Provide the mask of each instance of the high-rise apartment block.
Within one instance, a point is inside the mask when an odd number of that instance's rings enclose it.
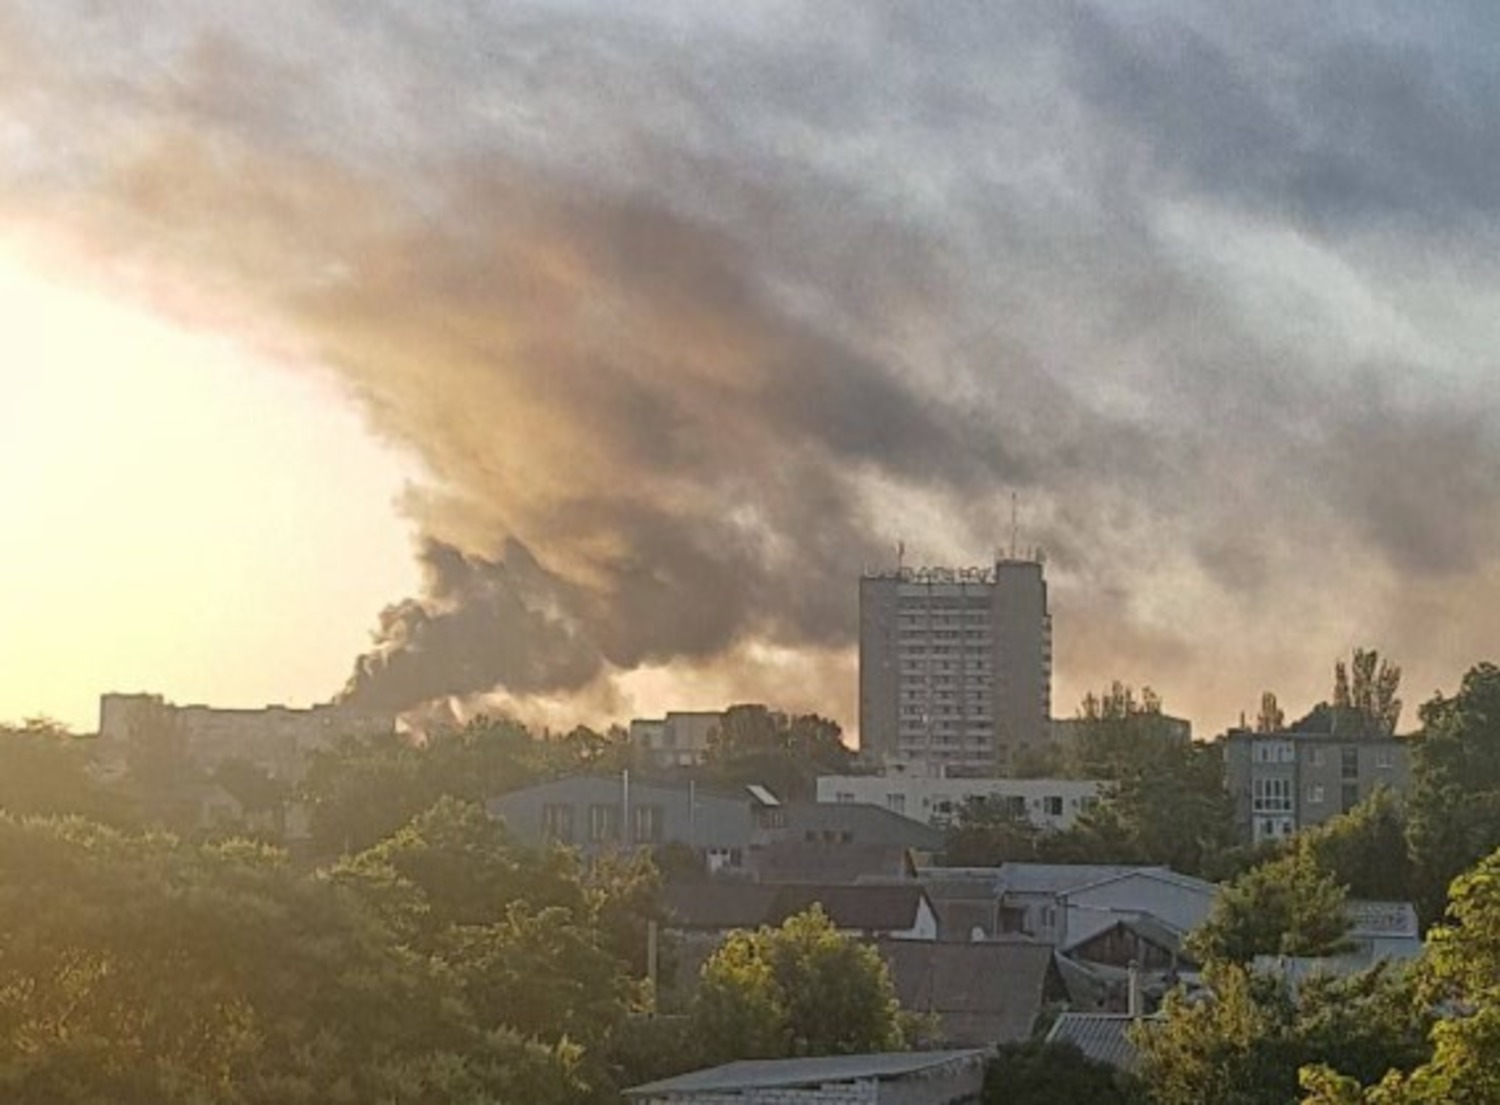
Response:
[[[869,758],[897,757],[924,761],[948,774],[1006,774],[1014,756],[1047,743],[1050,723],[1051,625],[1041,558],[1000,558],[991,569],[906,568],[865,574],[860,583],[860,745]]]

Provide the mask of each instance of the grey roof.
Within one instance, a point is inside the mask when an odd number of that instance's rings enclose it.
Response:
[[[925,851],[936,851],[945,846],[945,833],[940,829],[871,803],[804,803],[786,804],[783,808],[786,820],[785,832],[790,838],[805,837],[805,833],[844,832],[850,833],[850,843],[895,845]]]
[[[921,902],[925,900],[925,893],[917,884],[899,885],[864,884],[846,885],[788,884],[780,887],[772,908],[771,923],[776,924],[818,903],[837,928],[867,932],[882,932],[911,929],[917,920]]]
[[[1183,933],[1175,927],[1148,913],[1137,913],[1133,912],[1121,916],[1106,927],[1091,931],[1088,935],[1069,942],[1062,950],[1066,952],[1075,952],[1081,947],[1116,929],[1127,931],[1175,956],[1182,956]]]
[[[910,849],[898,844],[860,844],[828,845],[797,840],[778,840],[764,846],[751,849],[747,854],[747,862],[758,878],[768,882],[854,883],[876,879],[910,879],[913,871]]]
[[[776,925],[818,903],[837,928],[865,932],[884,932],[910,929],[915,924],[924,893],[918,884],[855,884],[851,885],[750,883],[710,880],[697,882],[670,884],[665,891],[667,911],[677,927],[708,930],[753,929],[763,925]]]
[[[983,1046],[1028,1039],[1045,1002],[1052,996],[1063,997],[1061,976],[1056,971],[1052,946],[1042,942],[1017,938],[969,943],[942,943],[890,940],[879,941],[876,946],[889,967],[898,998],[905,1010],[936,1013],[943,1043]]]
[[[978,1049],[944,1051],[884,1053],[792,1059],[739,1061],[627,1089],[624,1093],[630,1097],[736,1091],[740,1090],[819,1086],[829,1083],[859,1080],[890,1080],[954,1063],[984,1061],[988,1052]]]
[[[1136,1048],[1129,1038],[1128,1030],[1133,1022],[1148,1026],[1162,1023],[1159,1017],[1132,1017],[1128,1014],[1082,1013],[1061,1013],[1046,1037],[1048,1043],[1068,1043],[1078,1048],[1087,1057],[1122,1070],[1133,1070],[1138,1062],[1139,1056]]]
[[[691,882],[671,883],[664,888],[664,902],[666,911],[674,927],[720,931],[735,929],[754,929],[767,922],[779,887],[772,885],[730,881],[700,880]]]
[[[1006,892],[1017,893],[1062,894],[1115,879],[1121,876],[1145,872],[1170,872],[1165,866],[1123,865],[1052,864],[1008,862],[1001,865],[999,872],[1000,882]]]
[[[1164,866],[1124,868],[1094,881],[1071,887],[1061,893],[1066,896],[1079,894],[1134,878],[1142,878],[1171,885],[1178,888],[1192,890],[1211,898],[1218,892],[1218,886],[1205,880],[1182,874]]]

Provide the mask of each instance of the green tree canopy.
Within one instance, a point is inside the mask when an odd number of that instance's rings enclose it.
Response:
[[[1422,726],[1413,749],[1413,785],[1407,801],[1408,832],[1418,891],[1418,905],[1426,921],[1439,919],[1450,883],[1500,845],[1500,668],[1486,662],[1467,672],[1457,694],[1450,697],[1437,696],[1421,707]]]
[[[1448,922],[1430,931],[1419,1002],[1411,1003],[1419,1009],[1439,1009],[1443,1014],[1431,1024],[1431,1059],[1408,1073],[1358,1070],[1334,1058],[1318,1057],[1319,1065],[1304,1072],[1308,1105],[1491,1105],[1500,1100],[1500,853],[1498,849],[1452,885]]]
[[[1020,1043],[1002,1044],[987,1069],[982,1100],[983,1105],[1127,1105],[1145,1100],[1143,1092],[1132,1077],[1104,1063],[1090,1059],[1074,1045],[1034,1040]]]
[[[1224,961],[1246,965],[1259,955],[1322,957],[1345,951],[1349,924],[1345,911],[1346,892],[1306,850],[1299,849],[1259,865],[1221,889],[1215,899],[1208,919],[1189,938],[1189,947],[1200,961]]]
[[[849,1054],[899,1049],[906,1046],[900,1012],[888,971],[875,950],[839,933],[816,905],[807,912],[789,917],[780,927],[732,933],[703,966],[694,1016],[704,1043],[705,1054],[718,1060]]]
[[[1411,978],[1381,966],[1343,979],[1321,974],[1303,980],[1295,994],[1283,979],[1251,972],[1237,964],[1213,964],[1204,972],[1213,997],[1192,1000],[1179,990],[1167,996],[1161,1022],[1141,1024],[1134,1035],[1142,1057],[1138,1073],[1154,1105],[1288,1105],[1298,1099],[1299,1071],[1304,1064],[1326,1060],[1375,1078],[1392,1068],[1410,1069],[1425,1058],[1427,1019],[1413,1014]]]

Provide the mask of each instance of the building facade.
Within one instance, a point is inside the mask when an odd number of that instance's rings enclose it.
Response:
[[[820,776],[817,781],[817,798],[820,803],[861,803],[879,806],[913,819],[937,826],[947,825],[970,799],[1000,803],[1018,820],[1027,820],[1041,829],[1060,830],[1072,827],[1079,814],[1095,805],[1105,784],[1094,780],[1029,779],[954,777],[888,773],[880,776],[858,775]]]
[[[1396,737],[1344,737],[1337,734],[1288,731],[1267,734],[1233,729],[1224,737],[1226,784],[1235,805],[1237,822],[1243,837],[1253,843],[1279,839],[1348,811],[1383,785],[1404,796],[1411,780],[1408,742]]]
[[[640,758],[640,762],[663,768],[699,766],[705,761],[711,737],[718,731],[724,715],[716,711],[670,711],[662,719],[636,719],[631,721],[629,731],[631,743]]]
[[[906,568],[865,574],[860,583],[860,729],[862,750],[872,758],[899,756],[941,764],[948,772],[981,775],[1007,774],[1014,756],[1044,745],[1050,737],[1051,623],[1041,559],[999,559],[991,569]]]

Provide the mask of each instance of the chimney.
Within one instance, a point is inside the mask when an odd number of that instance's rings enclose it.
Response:
[[[1128,982],[1127,1013],[1133,1019],[1139,1019],[1143,1014],[1143,998],[1141,984],[1140,970],[1137,961],[1132,959],[1128,967]]]

